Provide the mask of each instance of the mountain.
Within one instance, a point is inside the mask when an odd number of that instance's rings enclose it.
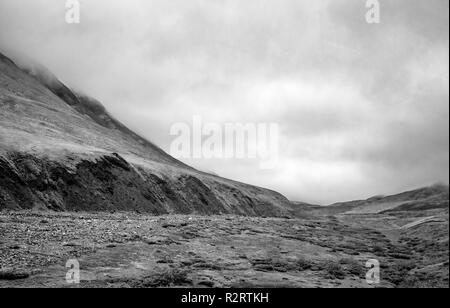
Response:
[[[347,202],[336,203],[329,206],[307,206],[297,203],[297,206],[304,212],[320,215],[355,214],[366,214],[389,213],[411,211],[420,211],[438,209],[449,209],[449,185],[437,184],[429,187],[426,187],[389,196],[377,196],[364,200],[359,200]]]
[[[103,105],[95,99],[71,89],[43,67],[38,65],[18,65],[0,52],[0,209],[50,209],[60,211],[133,211],[158,214],[233,214],[251,216],[292,216],[291,204],[285,197],[276,192],[229,180],[196,170],[171,157],[158,147],[129,129],[109,114]]]

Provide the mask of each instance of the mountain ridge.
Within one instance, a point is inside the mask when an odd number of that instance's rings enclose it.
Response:
[[[40,72],[21,68],[6,56],[0,55],[0,209],[43,208],[63,211],[68,210],[127,210],[159,214],[186,213],[199,214],[235,214],[249,216],[292,216],[291,204],[285,197],[274,191],[218,177],[198,171],[171,157],[158,147],[133,132],[111,116],[100,102],[86,95],[73,91],[48,71]]]
[[[419,188],[387,196],[375,196],[362,200],[356,200],[344,202],[340,202],[325,206],[313,205],[307,204],[300,202],[294,202],[302,210],[311,213],[322,215],[353,214],[364,214],[391,213],[399,211],[414,211],[445,208],[449,208],[449,186],[444,184],[435,184],[433,185]]]

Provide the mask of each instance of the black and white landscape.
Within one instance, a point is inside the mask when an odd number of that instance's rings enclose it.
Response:
[[[449,287],[449,172],[448,1],[394,0],[333,0],[165,1],[159,0],[67,1],[66,5],[44,0],[0,0],[0,288],[20,287],[253,288],[347,288]],[[196,144],[195,119],[200,118],[222,130],[220,136],[226,147],[227,123],[277,128],[267,144],[270,164],[265,166],[259,151],[251,156],[252,145],[240,152],[237,136],[229,158],[218,150],[207,158],[204,133]],[[189,127],[189,150],[175,159],[173,127]],[[247,132],[245,142],[258,145],[257,136]]]

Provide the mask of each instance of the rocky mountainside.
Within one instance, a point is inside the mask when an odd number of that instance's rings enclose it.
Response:
[[[174,159],[152,143],[134,133],[108,113],[100,102],[83,94],[77,93],[57,79],[51,72],[41,67],[20,67],[0,53],[0,209],[50,209],[60,211],[117,211],[133,211],[157,214],[233,214],[249,216],[292,216],[291,204],[285,197],[273,191],[236,182],[198,171]]]

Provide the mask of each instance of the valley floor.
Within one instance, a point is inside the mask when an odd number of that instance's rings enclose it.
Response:
[[[23,211],[19,212],[5,212],[0,212],[0,287],[359,287],[448,287],[448,212],[439,219],[407,218],[388,216],[344,216],[315,218],[309,220],[293,219],[254,218],[230,216],[152,216],[127,213],[62,213]],[[368,259],[377,259],[380,263],[381,284],[369,285],[365,278],[368,270],[365,266]],[[66,261],[75,259],[79,263],[81,284],[68,284],[66,280]],[[430,233],[426,236],[418,236],[418,228],[426,228]]]

